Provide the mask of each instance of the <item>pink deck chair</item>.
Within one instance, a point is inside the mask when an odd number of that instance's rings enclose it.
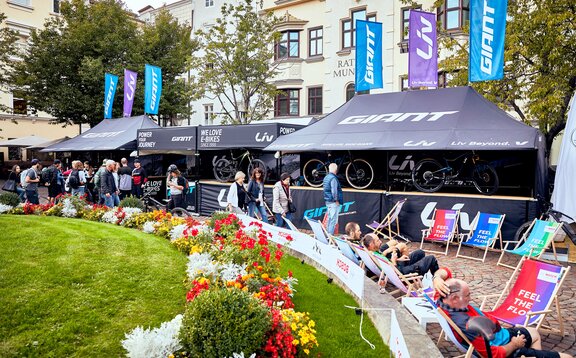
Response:
[[[453,210],[435,209],[432,220],[433,222],[430,228],[422,230],[422,237],[420,249],[423,249],[424,240],[440,243],[446,243],[446,250],[444,251],[425,250],[425,251],[447,255],[450,244],[456,236],[458,232],[458,222],[460,211],[458,210]]]

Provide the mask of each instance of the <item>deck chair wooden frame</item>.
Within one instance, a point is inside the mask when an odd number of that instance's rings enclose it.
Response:
[[[422,276],[416,273],[402,274],[385,256],[370,252],[366,250],[376,265],[382,270],[384,286],[389,282],[398,289],[388,293],[392,295],[402,292],[403,294],[399,298],[403,297],[418,296],[420,291]]]
[[[467,233],[461,234],[457,252],[455,257],[462,257],[483,262],[485,262],[486,257],[488,250],[497,250],[494,248],[497,241],[500,243],[500,248],[503,248],[501,229],[503,223],[506,215],[504,214],[494,214],[484,213],[478,212],[476,216],[471,225],[471,230]],[[496,233],[493,237],[488,238],[485,246],[484,247],[477,245],[470,245],[466,242],[469,241],[473,238],[477,237],[478,233],[478,229],[477,227],[482,215],[498,215],[500,216]],[[460,254],[461,249],[462,245],[466,245],[466,246],[480,249],[484,248],[484,254],[481,258],[470,256]]]
[[[514,289],[523,268],[526,262],[540,262],[547,265],[559,268],[559,277],[553,291],[548,298],[545,309],[538,311],[527,311],[523,325],[524,327],[533,326],[539,330],[541,329],[550,332],[555,332],[564,335],[564,325],[560,308],[557,296],[570,270],[570,266],[565,267],[551,263],[546,261],[523,256],[514,271],[501,293],[497,294],[483,296],[483,298],[480,309],[483,311],[488,299],[497,298],[496,302],[492,308],[493,311],[503,304],[508,296]],[[543,323],[546,315],[555,311],[556,312],[559,328],[553,328]],[[513,324],[516,322],[508,322],[492,312],[490,312],[493,317],[509,324]],[[551,309],[552,304],[555,304],[555,310]],[[519,284],[523,284],[529,286],[525,281]]]
[[[341,253],[346,257],[361,267],[361,263],[356,254],[355,250],[351,247],[349,242],[346,240],[335,237],[333,239]]]
[[[422,229],[422,238],[420,248],[421,249],[427,252],[429,252],[447,255],[450,245],[454,238],[458,236],[458,225],[460,210],[449,210],[441,209],[444,211],[452,211],[456,214],[454,226],[448,236],[447,240],[439,240],[429,239],[429,235],[436,226],[437,215],[438,209],[435,209],[433,214],[432,221],[432,226],[426,229]],[[431,250],[427,250],[423,249],[423,245],[426,239],[431,242],[446,244],[446,249],[443,251]]]
[[[507,253],[520,255],[512,251],[524,248],[525,244],[529,250],[529,255],[534,258],[540,259],[546,250],[552,245],[553,254],[555,259],[555,263],[559,265],[559,263],[554,242],[554,237],[558,234],[562,227],[563,223],[557,223],[557,222],[534,219],[532,223],[519,241],[507,241],[502,250],[497,265],[503,266],[508,268],[515,269],[515,267],[501,262],[506,252]],[[531,240],[534,240],[531,235],[533,229],[539,222],[543,222],[551,224],[557,224],[553,232],[550,231],[551,235],[549,235],[547,241],[539,252],[534,252],[534,249],[529,245],[532,245]],[[507,248],[511,243],[515,243],[514,249],[510,250]]]
[[[366,228],[367,227],[372,230],[374,234],[380,235],[385,238],[392,239],[397,236],[401,236],[400,233],[399,215],[404,204],[408,200],[406,198],[396,202],[392,208],[379,224],[376,220],[371,224],[366,224]],[[395,224],[395,229],[392,228],[393,224]]]
[[[331,245],[336,246],[331,235],[327,232],[326,228],[323,226],[321,222],[313,219],[309,219],[308,217],[305,217],[306,222],[308,223],[312,230],[314,234],[315,239],[323,243]]]

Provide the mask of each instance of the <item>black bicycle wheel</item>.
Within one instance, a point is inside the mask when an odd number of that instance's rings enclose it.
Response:
[[[443,166],[437,161],[433,159],[423,159],[416,164],[412,172],[412,180],[415,187],[420,191],[428,193],[436,192],[443,186],[445,178],[445,174],[443,170]]]
[[[221,158],[214,163],[214,167],[213,169],[214,175],[217,181],[222,182],[226,182],[231,181],[235,174],[235,169],[227,159]]]
[[[486,195],[490,195],[494,194],[497,190],[499,186],[499,179],[497,174],[494,168],[486,162],[478,161],[475,165],[474,170],[472,174],[472,180],[475,187],[480,193]]]
[[[265,181],[267,177],[267,172],[268,172],[266,164],[261,160],[259,159],[255,159],[249,164],[248,168],[248,171],[247,176],[250,178],[254,169],[259,168],[263,171],[262,180]]]
[[[183,218],[190,217],[191,215],[187,210],[180,208],[175,208],[170,211],[174,217],[179,217]]]
[[[362,159],[355,159],[347,165],[345,173],[348,183],[353,187],[357,189],[364,189],[370,186],[374,178],[374,172],[372,166],[366,160]]]
[[[306,182],[309,186],[314,187],[319,187],[322,185],[324,177],[328,174],[328,168],[326,164],[321,161],[317,159],[311,159],[304,165],[303,170],[303,175]]]
[[[518,242],[524,235],[527,231],[532,223],[532,221],[528,221],[521,225],[517,230],[514,237],[514,241]]]

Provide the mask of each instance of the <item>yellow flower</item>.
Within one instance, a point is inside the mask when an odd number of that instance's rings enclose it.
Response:
[[[260,276],[264,279],[270,278],[269,277],[269,275],[265,273]]]
[[[295,338],[292,342],[293,345],[298,345],[299,343],[300,342],[296,339]]]
[[[309,355],[310,352],[309,349],[304,349],[303,352],[304,350],[305,354]]]

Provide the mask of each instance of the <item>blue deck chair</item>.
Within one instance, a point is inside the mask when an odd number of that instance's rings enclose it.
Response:
[[[461,237],[456,255],[456,257],[462,257],[485,262],[488,249],[493,249],[497,240],[500,242],[500,248],[503,247],[502,242],[501,227],[505,218],[505,214],[491,214],[478,212],[472,223],[470,232],[466,234],[462,234]],[[484,250],[484,254],[482,258],[462,255],[460,252],[462,245],[470,246]]]
[[[343,255],[355,263],[360,266],[361,264],[353,249],[352,249],[347,241],[336,237],[334,237],[334,240]]]
[[[314,234],[314,237],[319,241],[326,244],[330,244],[334,245],[333,241],[331,237],[327,232],[319,221],[305,217],[305,219],[311,228]]]

